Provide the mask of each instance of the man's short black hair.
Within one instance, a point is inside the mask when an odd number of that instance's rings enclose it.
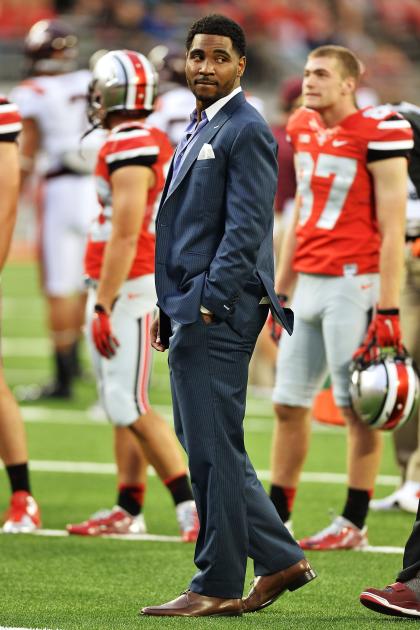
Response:
[[[244,32],[240,25],[232,20],[220,14],[213,14],[201,18],[191,25],[186,41],[186,49],[189,50],[195,35],[199,34],[218,35],[228,37],[231,39],[233,47],[240,57],[245,56],[246,52],[246,41]]]

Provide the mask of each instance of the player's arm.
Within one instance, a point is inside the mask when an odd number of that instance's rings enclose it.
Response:
[[[400,352],[402,351],[399,315],[400,290],[404,256],[405,226],[405,212],[407,189],[407,161],[405,157],[396,157],[373,162],[367,165],[373,180],[378,226],[381,237],[379,268],[380,282],[380,291],[376,314],[371,323],[361,345],[354,354],[354,358],[368,360],[376,359],[380,355],[381,349],[391,347]]]
[[[381,237],[380,260],[379,266],[380,278],[380,293],[378,307],[382,309],[388,309],[399,308],[401,281],[404,257],[405,223],[407,191],[407,160],[402,156],[370,163],[368,167],[373,179],[378,225]]]
[[[295,198],[293,214],[292,219],[286,229],[281,243],[280,250],[275,277],[275,289],[277,294],[281,294],[289,296],[293,290],[296,280],[297,273],[293,269],[293,260],[296,247],[296,229],[299,218],[299,210],[301,203],[301,197],[297,191]]]
[[[299,211],[301,200],[299,193],[297,192],[295,198],[293,214],[292,219],[286,229],[280,244],[278,261],[275,276],[275,290],[280,304],[283,308],[287,303],[295,284],[297,275],[293,268],[293,260],[296,247],[296,228],[299,218]],[[267,321],[267,325],[269,329],[272,340],[278,345],[282,332],[282,327],[274,318],[270,311]]]
[[[22,132],[19,143],[19,156],[21,175],[21,188],[23,188],[26,181],[33,172],[36,156],[40,148],[41,136],[38,124],[34,118],[25,118],[22,122],[23,125]]]
[[[17,201],[19,189],[19,169],[18,150],[15,142],[0,142],[0,223],[1,227],[0,234],[0,272],[3,268],[9,251],[16,219],[17,205]]]
[[[127,278],[129,274],[136,252],[137,243],[145,214],[148,191],[154,181],[154,173],[149,167],[131,165],[120,168],[112,173],[111,178],[112,194],[113,198],[112,229],[111,236],[106,246],[97,294],[97,302],[109,313],[120,288]]]

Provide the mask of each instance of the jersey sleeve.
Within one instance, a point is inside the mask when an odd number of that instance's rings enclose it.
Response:
[[[10,95],[12,101],[16,103],[23,119],[30,118],[37,120],[42,116],[42,114],[45,90],[35,80],[27,80],[13,89]]]
[[[22,129],[22,120],[18,108],[15,104],[10,102],[4,97],[0,96],[0,142],[14,142]]]
[[[105,159],[108,169],[111,174],[118,169],[127,166],[139,166],[150,167],[155,164],[159,156],[160,149],[158,144],[147,129],[134,127],[115,131],[108,138],[105,150]]]
[[[367,142],[367,161],[368,163],[396,157],[409,157],[410,153],[414,145],[413,138],[413,134],[410,123],[398,113],[391,111],[387,115],[375,118],[374,111],[370,113],[372,120],[372,125],[369,125],[369,138]],[[369,110],[363,114],[369,115]]]

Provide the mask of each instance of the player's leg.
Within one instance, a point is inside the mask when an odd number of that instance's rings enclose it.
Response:
[[[77,206],[74,202],[74,190],[77,189],[78,177],[55,177],[46,182],[45,186],[40,230],[41,234],[41,250],[42,286],[47,302],[47,322],[53,349],[54,376],[52,382],[38,391],[27,391],[27,398],[46,397],[69,398],[72,394],[73,367],[72,362],[72,349],[80,334],[74,320],[75,302],[73,280],[74,270],[76,266],[81,278],[82,259],[74,253],[74,235],[71,228],[72,214]]]
[[[327,304],[323,320],[323,329],[328,365],[331,376],[334,398],[347,424],[348,447],[347,452],[348,484],[346,501],[341,516],[337,517],[330,526],[315,535],[300,541],[304,549],[326,550],[340,548],[356,548],[367,544],[365,524],[369,503],[380,462],[381,454],[382,437],[379,431],[372,431],[358,420],[350,407],[349,388],[349,366],[354,352],[362,341],[368,322],[369,310],[377,299],[378,279],[375,274],[350,277],[339,277],[329,279],[328,290],[331,299],[327,300]]]
[[[172,496],[176,509],[178,519],[184,540],[195,540],[198,533],[198,523],[186,466],[174,432],[161,415],[152,408],[149,401],[148,392],[152,360],[152,349],[150,343],[150,327],[152,319],[152,309],[155,301],[153,276],[148,276],[126,282],[114,307],[111,318],[113,330],[120,344],[116,354],[110,361],[99,356],[90,336],[90,323],[87,318],[88,340],[94,356],[100,378],[99,388],[102,404],[111,422],[116,426],[128,427],[140,443],[147,460],[154,468]],[[94,291],[90,291],[87,309],[88,318],[92,314],[95,297]]]
[[[150,328],[152,321],[152,312],[136,320],[131,320],[132,327],[124,315],[113,328],[121,347],[128,349],[124,359],[122,353],[119,372],[125,375],[124,381],[129,383],[128,372],[132,375],[131,381],[135,381],[129,392],[126,390],[126,400],[131,397],[131,409],[127,406],[127,418],[137,412],[137,419],[129,425],[129,429],[138,440],[147,460],[154,468],[171,495],[175,506],[177,518],[183,539],[187,542],[196,540],[199,526],[187,469],[175,433],[162,416],[149,404],[148,391],[152,361],[150,339]],[[105,408],[109,413],[117,414],[115,395],[110,394],[109,388],[105,389]],[[115,309],[115,319],[119,320],[118,313],[124,310],[124,296],[118,302]],[[132,306],[126,299],[125,304],[128,311]],[[113,401],[110,408],[110,397]],[[107,363],[106,368],[112,367]]]
[[[310,436],[310,410],[313,398],[325,377],[326,368],[321,326],[321,310],[322,302],[317,295],[317,279],[304,276],[300,276],[297,284],[292,306],[295,312],[295,328],[293,336],[289,337],[284,333],[281,339],[279,348],[276,381],[273,397],[276,419],[274,426],[271,457],[272,481],[270,495],[282,520],[286,521],[290,519],[295,494],[309,446]]]
[[[3,461],[9,481],[12,494],[10,506],[6,515],[3,530],[8,533],[29,532],[40,526],[40,514],[39,509],[31,494],[28,465],[28,457],[24,424],[20,410],[5,380],[3,369],[0,363],[0,456]]]

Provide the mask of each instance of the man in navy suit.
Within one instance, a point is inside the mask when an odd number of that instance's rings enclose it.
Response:
[[[169,347],[169,363],[176,432],[189,457],[190,473],[200,521],[200,529],[194,560],[198,570],[186,592],[165,605],[143,608],[142,614],[184,616],[237,615],[261,609],[275,601],[286,589],[295,590],[316,577],[299,547],[283,524],[257,477],[245,450],[243,433],[248,367],[257,337],[266,320],[269,307],[291,335],[293,325],[293,313],[280,307],[273,288],[273,257],[272,238],[273,204],[277,181],[276,143],[265,121],[245,99],[239,83],[246,66],[244,33],[236,23],[219,14],[199,19],[191,28],[187,37],[186,75],[189,86],[196,98],[196,108],[171,164],[157,219],[156,280],[160,316],[152,326],[152,344],[159,352]],[[241,600],[248,556],[253,559],[256,578],[248,597]]]

